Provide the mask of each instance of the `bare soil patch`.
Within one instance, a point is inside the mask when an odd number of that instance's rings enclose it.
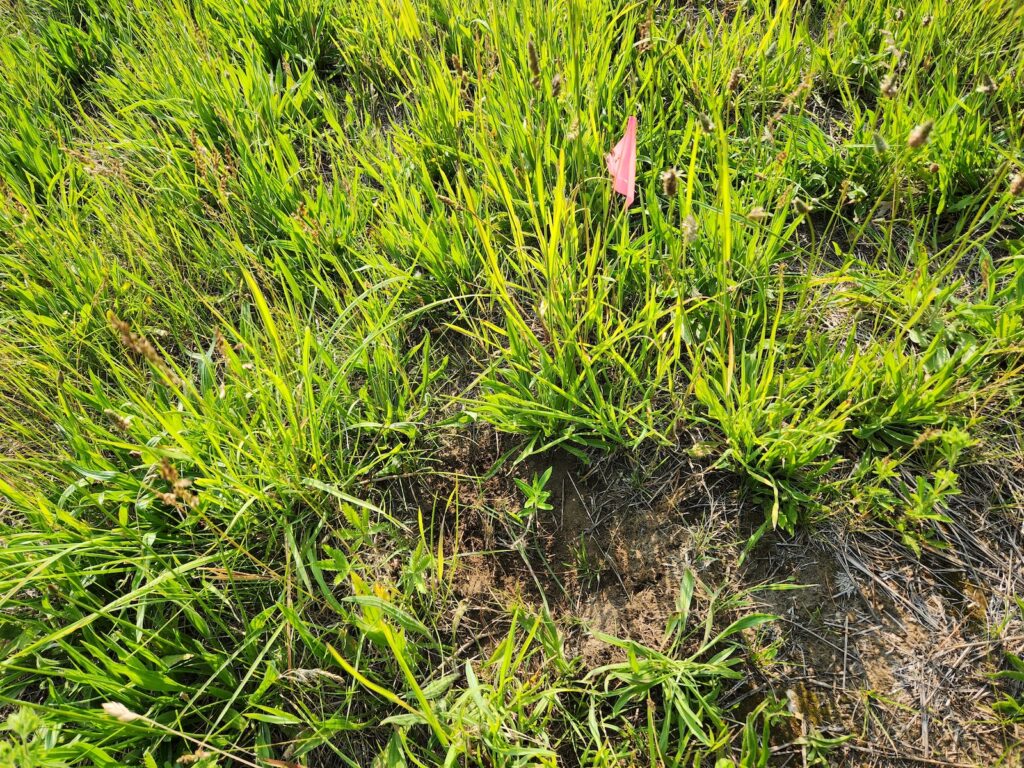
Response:
[[[1002,667],[1005,652],[1024,651],[1024,623],[1013,596],[1024,592],[1024,530],[1014,515],[969,504],[956,511],[958,523],[943,530],[949,549],[925,552],[920,559],[884,531],[844,530],[830,523],[793,537],[770,531],[739,564],[747,539],[764,518],[732,476],[715,472],[688,456],[599,459],[588,465],[572,455],[553,452],[490,472],[502,446],[494,434],[481,431],[472,438],[454,438],[449,450],[460,477],[457,493],[450,477],[432,489],[458,501],[458,524],[452,520],[447,534],[459,552],[455,582],[460,640],[484,652],[503,636],[511,604],[549,611],[564,631],[567,652],[591,668],[620,658],[599,634],[628,638],[655,649],[662,647],[683,572],[692,568],[703,588],[696,609],[706,608],[715,591],[752,591],[752,607],[778,615],[780,620],[750,638],[750,678],[736,696],[774,696],[789,703],[794,729],[811,736],[851,736],[831,757],[849,766],[954,765],[1021,765],[1023,728],[999,724],[989,708],[998,691],[990,676]],[[532,522],[526,534],[513,541],[499,522],[501,513],[522,504],[512,478],[528,478],[550,466],[553,509]],[[779,752],[780,764],[800,765],[807,755]]]

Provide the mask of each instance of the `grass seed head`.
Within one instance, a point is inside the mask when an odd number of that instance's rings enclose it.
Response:
[[[651,40],[652,20],[649,18],[640,24],[638,30],[637,49],[638,53],[643,54],[650,50],[651,46]]]
[[[179,479],[179,474],[173,464],[165,457],[161,460],[160,471],[161,477],[169,484],[174,485]]]
[[[735,92],[744,78],[742,70],[738,67],[732,70],[727,86],[727,90],[730,92]]]
[[[898,92],[898,88],[895,82],[895,76],[891,74],[888,75],[881,81],[880,88],[882,95],[888,98],[895,98]]]
[[[567,131],[566,136],[566,141],[574,141],[580,136],[580,123],[578,115],[574,117]]]
[[[908,140],[909,148],[916,149],[924,145],[928,140],[934,126],[933,120],[927,120],[914,128],[909,135]]]
[[[191,478],[182,478],[174,466],[166,457],[161,460],[160,471],[161,477],[171,486],[172,492],[160,494],[163,501],[169,506],[179,508],[183,506],[194,508],[198,505],[198,496],[191,490],[192,482]]]
[[[813,82],[813,76],[808,72],[802,79],[798,86],[785,97],[779,110],[776,114],[780,116],[794,107],[801,98],[805,94],[811,89]]]
[[[747,218],[756,223],[762,222],[768,219],[769,215],[765,209],[761,206],[756,206],[747,212]]]
[[[669,168],[661,174],[661,181],[664,194],[668,197],[674,197],[678,192],[680,175],[677,169],[673,168]]]
[[[999,88],[997,84],[990,75],[986,75],[985,80],[977,85],[975,89],[976,93],[987,94],[995,91]]]
[[[935,162],[931,162],[928,167],[929,172],[934,174],[939,172],[940,168],[939,164]]]
[[[1020,196],[1024,195],[1024,172],[1019,172],[1011,178],[1009,186],[1009,192],[1014,196]]]
[[[227,341],[220,329],[215,327],[214,332],[214,346],[217,353],[224,361],[229,360],[229,346]]]
[[[540,84],[540,64],[537,49],[534,41],[531,35],[527,42],[528,64],[531,77],[531,82],[536,89]]]
[[[119,431],[124,432],[128,432],[131,424],[131,418],[122,415],[111,409],[105,409],[104,413]]]
[[[164,375],[171,384],[181,387],[182,381],[167,364],[150,341],[142,335],[134,333],[128,323],[122,320],[112,311],[108,311],[108,321],[113,329],[117,332],[123,345],[131,351],[147,360],[150,364]]]
[[[873,134],[873,141],[875,149],[879,154],[884,154],[889,151],[889,146],[885,139],[877,132]]]
[[[188,754],[182,755],[175,762],[182,765],[192,765],[203,761],[210,757],[213,754],[201,748],[196,751],[196,752]]]
[[[794,199],[794,206],[797,212],[802,215],[806,215],[812,212],[813,206],[811,202],[799,198]]]
[[[698,223],[694,216],[690,214],[683,220],[681,227],[684,242],[691,243],[695,240],[698,232]]]
[[[896,44],[895,39],[891,31],[885,29],[881,29],[880,33],[885,44],[885,49],[890,55],[894,57],[898,64],[902,59],[903,54]]]
[[[563,80],[561,74],[555,74],[551,82],[551,87],[553,98],[557,98],[561,95]]]
[[[109,716],[114,718],[122,722],[131,722],[136,720],[143,719],[142,716],[130,710],[123,704],[116,702],[105,702],[102,706],[103,711]]]

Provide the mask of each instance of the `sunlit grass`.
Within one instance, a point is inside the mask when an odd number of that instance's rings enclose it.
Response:
[[[0,142],[0,699],[15,711],[0,765],[172,765],[184,755],[209,765],[672,765],[710,759],[765,766],[783,707],[769,697],[741,714],[720,694],[741,672],[745,640],[762,618],[730,598],[695,625],[686,621],[696,584],[687,575],[664,648],[645,648],[629,638],[602,638],[627,661],[593,669],[565,653],[557,620],[512,602],[489,658],[455,644],[453,574],[459,560],[433,522],[459,509],[456,498],[399,498],[385,481],[437,470],[441,437],[485,423],[503,435],[509,462],[559,446],[584,458],[649,448],[695,450],[738,479],[768,526],[791,531],[827,517],[895,530],[912,553],[937,542],[963,467],[1001,455],[1019,463],[1024,340],[1023,7],[1004,3],[750,2],[729,6],[575,0],[551,4],[519,0],[294,0],[159,2],[33,0],[0,12]],[[637,202],[627,210],[610,190],[603,160],[631,114],[639,117]],[[143,717],[119,721],[100,710],[109,701]],[[525,537],[522,518],[499,522]],[[711,631],[716,611],[730,629]]]

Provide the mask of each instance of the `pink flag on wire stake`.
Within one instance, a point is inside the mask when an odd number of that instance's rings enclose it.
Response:
[[[637,121],[635,115],[628,118],[625,134],[606,157],[607,166],[612,178],[614,191],[625,197],[624,207],[629,207],[634,199],[636,168],[636,137]]]

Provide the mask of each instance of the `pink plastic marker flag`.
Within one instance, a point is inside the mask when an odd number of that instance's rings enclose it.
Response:
[[[625,207],[629,207],[634,199],[634,194],[636,170],[636,137],[637,121],[635,116],[629,116],[625,133],[623,137],[606,157],[607,166],[612,178],[614,191],[625,197]]]

